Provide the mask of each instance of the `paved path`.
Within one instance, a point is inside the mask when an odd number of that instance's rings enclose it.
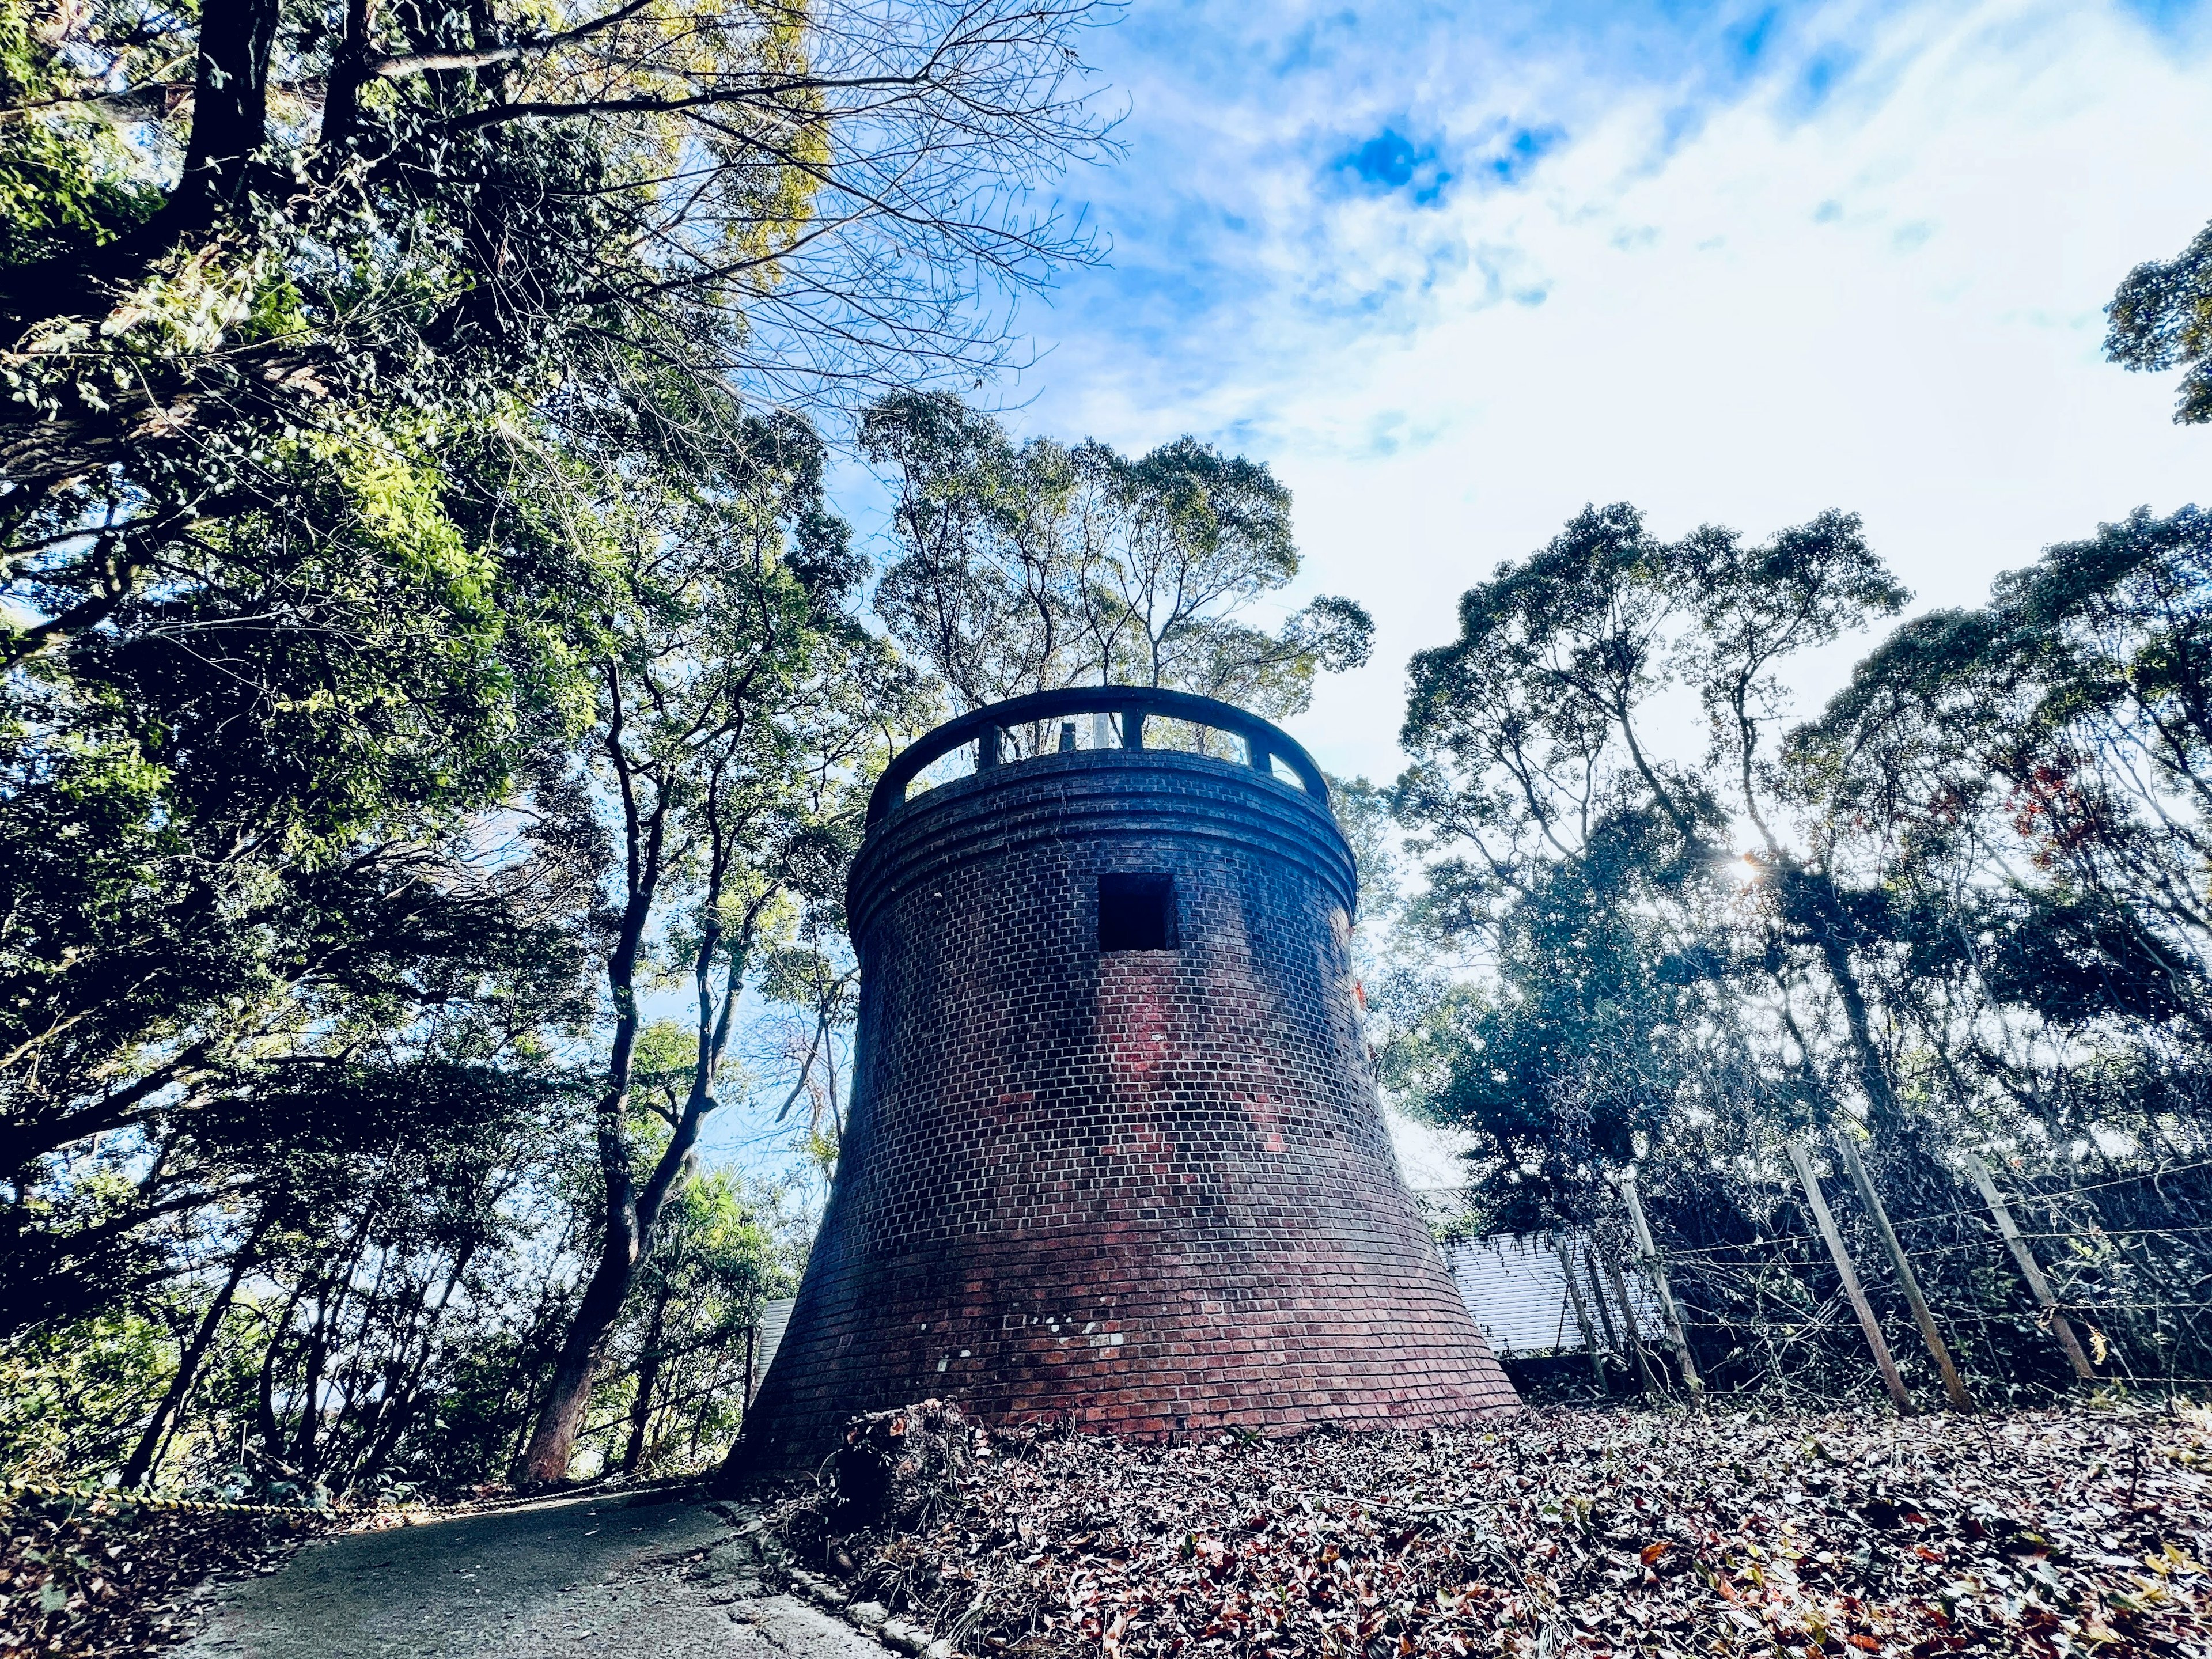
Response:
[[[567,1654],[606,1659],[889,1659],[884,1649],[841,1621],[789,1596],[739,1599],[714,1574],[687,1568],[685,1559],[733,1538],[729,1522],[706,1505],[681,1501],[631,1507],[580,1498],[370,1534],[351,1534],[308,1544],[278,1573],[227,1588],[206,1628],[180,1650],[189,1659],[508,1659]]]

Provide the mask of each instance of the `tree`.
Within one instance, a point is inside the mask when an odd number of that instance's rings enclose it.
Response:
[[[685,1441],[679,1462],[696,1467],[703,1447],[714,1453],[733,1433],[745,1402],[743,1396],[749,1347],[767,1299],[795,1291],[795,1278],[769,1222],[779,1193],[744,1189],[726,1172],[716,1172],[687,1185],[641,1270],[634,1363],[626,1367],[633,1381],[619,1468],[628,1475],[669,1460],[678,1435]]]
[[[1073,470],[1064,449],[1041,439],[1017,449],[997,422],[951,396],[896,394],[868,410],[860,434],[867,458],[895,471],[899,490],[893,524],[900,556],[879,579],[873,600],[877,614],[910,656],[929,666],[963,708],[983,706],[1030,690],[1070,684],[1082,671],[1076,561],[1067,544],[1066,517],[1074,486]]]
[[[2201,897],[2212,771],[2212,519],[2190,507],[2162,520],[2142,510],[2087,540],[2051,547],[2037,566],[1999,578],[1987,607],[1916,617],[1870,655],[1820,718],[1791,738],[1790,763],[1839,852],[1908,902],[1897,908],[1921,997],[1913,1004],[1924,1040],[1966,1098],[2029,1109],[2062,1139],[2082,1133],[2090,1116],[2158,1137],[2203,1115],[2212,1018],[2212,922]],[[2082,1091],[2093,1054],[2135,1073],[2128,1087]]]
[[[842,855],[834,820],[846,810],[843,785],[877,744],[884,717],[896,718],[902,681],[879,646],[847,620],[840,606],[859,572],[822,505],[823,450],[796,420],[736,417],[726,447],[687,447],[657,475],[661,495],[649,498],[630,475],[600,504],[608,521],[632,538],[633,589],[610,628],[595,726],[586,750],[593,786],[611,806],[618,851],[604,965],[613,1030],[594,1121],[604,1203],[598,1249],[517,1477],[534,1485],[565,1479],[607,1335],[621,1313],[664,1209],[688,1179],[701,1127],[718,1104],[717,1081],[740,996],[766,933],[794,893],[820,884]],[[634,1134],[633,1075],[642,1018],[638,995],[657,955],[683,963],[697,1011],[687,1089],[659,1114],[668,1135],[654,1154],[644,1157]]]
[[[165,589],[131,597],[88,638],[18,668],[0,701],[0,835],[11,855],[0,864],[0,1161],[11,1185],[0,1210],[14,1316],[52,1316],[127,1291],[164,1261],[135,1260],[150,1224],[185,1219],[246,1176],[237,1158],[283,1140],[283,1110],[319,1066],[421,1063],[466,1030],[470,1063],[498,1063],[542,1023],[574,1017],[579,950],[571,896],[596,850],[574,834],[573,805],[546,797],[534,815],[507,810],[532,753],[568,729],[573,680],[548,614],[588,592],[592,575],[521,525],[480,553],[449,534],[441,488],[411,474],[381,480],[382,515],[303,546],[248,514],[206,533],[218,550],[176,571]],[[252,1100],[270,1103],[256,1132],[210,1139],[200,1126],[235,1120]]]
[[[2180,383],[2174,419],[2179,424],[2212,422],[2212,225],[2209,225],[2180,256],[2170,262],[2148,261],[2136,266],[2123,282],[2106,312],[2110,324],[2104,348],[2108,359],[2132,370],[2160,372],[2187,368]]]
[[[884,399],[868,412],[861,434],[868,455],[896,473],[899,495],[893,524],[901,552],[878,585],[875,608],[896,641],[939,677],[963,708],[1031,691],[1086,683],[1166,686],[1223,697],[1276,718],[1305,707],[1315,675],[1364,662],[1372,635],[1367,613],[1348,599],[1317,598],[1272,635],[1240,619],[1255,604],[1294,580],[1301,565],[1291,530],[1289,494],[1263,465],[1183,438],[1133,461],[1094,441],[1071,450],[1043,438],[1015,447],[998,421],[943,393],[908,393]]]
[[[9,9],[0,198],[37,205],[18,222],[0,278],[0,338],[12,382],[0,406],[0,459],[11,524],[46,526],[20,553],[68,533],[90,541],[53,568],[99,593],[133,586],[158,544],[186,523],[266,497],[270,447],[296,430],[341,432],[365,410],[484,412],[484,388],[557,382],[579,342],[646,338],[717,378],[797,386],[990,362],[1004,337],[973,303],[979,279],[1023,284],[1085,246],[1023,206],[1026,189],[1100,144],[1103,127],[1081,98],[1073,41],[1101,13],[1091,4],[721,5],[623,0],[601,7],[440,11],[356,0],[338,17],[271,0],[218,0],[196,13],[153,18],[112,3],[69,12],[58,30],[33,28],[20,3]],[[197,64],[189,85],[167,78],[187,58]]]
[[[327,1098],[313,1108],[313,1130],[295,1140],[280,1207],[264,1211],[252,1265],[257,1284],[250,1334],[241,1344],[222,1406],[252,1431],[256,1484],[325,1488],[338,1495],[404,1479],[405,1449],[447,1382],[449,1369],[486,1310],[487,1265],[515,1243],[544,1204],[532,1194],[574,1135],[577,1099],[570,1080],[553,1073],[488,1110],[483,1098],[426,1078],[364,1079],[368,1097]]]
[[[2202,887],[2212,750],[2212,532],[2197,509],[2132,515],[1996,581],[1986,606],[1914,617],[1879,643],[1818,719],[1790,729],[1783,677],[1791,655],[1896,609],[1903,597],[1846,518],[1831,514],[1757,545],[1711,529],[1669,543],[1617,507],[1585,511],[1547,549],[1467,593],[1460,641],[1416,659],[1406,739],[1417,761],[1394,793],[1425,882],[1400,912],[1377,1009],[1384,1080],[1413,1103],[1472,1132],[1475,1224],[1531,1232],[1618,1224],[1607,1174],[1631,1163],[1706,1338],[1698,1364],[1735,1380],[1824,1387],[1798,1351],[1820,1334],[1826,1267],[1780,1237],[1806,1231],[1776,1155],[1784,1137],[1874,1131],[1867,1155],[1895,1205],[1931,1240],[1979,1201],[1945,1165],[1954,1150],[2003,1158],[2027,1188],[2109,1237],[2067,1266],[2127,1366],[2162,1374],[2198,1364],[2193,1170],[2212,1140],[2211,976]],[[2039,1387],[2056,1362],[1969,1255],[1972,1235],[1918,1247],[1939,1299],[1987,1311],[1977,1364]],[[1702,755],[1665,735],[1662,722],[1694,692],[1707,720]],[[2142,1249],[2143,1226],[2176,1234]]]
[[[389,451],[300,443],[291,456],[303,494],[325,504],[316,529],[257,509],[203,527],[165,563],[162,585],[121,595],[100,623],[23,656],[0,695],[1,896],[10,924],[0,938],[0,1138],[9,1182],[0,1199],[0,1297],[9,1330],[58,1328],[121,1310],[181,1320],[177,1363],[119,1472],[151,1475],[225,1341],[227,1308],[295,1260],[275,1245],[304,1231],[319,1259],[339,1244],[331,1169],[414,1152],[418,1181],[440,1183],[470,1143],[440,1140],[444,1127],[510,1141],[556,1087],[548,1048],[590,1012],[580,981],[589,933],[577,901],[594,887],[604,848],[585,811],[546,767],[587,709],[570,623],[594,608],[606,573],[536,508],[522,432],[510,429],[397,464]]]
[[[1900,605],[1904,596],[1863,544],[1856,519],[1833,513],[1756,545],[1710,526],[1672,544],[1653,536],[1629,506],[1585,508],[1547,549],[1466,592],[1457,641],[1415,657],[1404,743],[1416,763],[1396,786],[1397,812],[1432,861],[1408,924],[1449,946],[1478,947],[1492,988],[1474,1000],[1435,985],[1426,1007],[1401,1006],[1401,1058],[1430,1109],[1482,1133],[1494,1176],[1520,1191],[1523,1221],[1580,1220],[1585,1171],[1629,1163],[1643,1146],[1712,1117],[1723,1101],[1738,1127],[1803,1111],[1826,1117],[1853,1089],[1874,1114],[1893,1113],[1894,1095],[1854,958],[1851,909],[1826,866],[1785,841],[1773,729],[1784,711],[1778,664]],[[1698,696],[1711,738],[1702,757],[1655,741],[1655,714],[1677,687]],[[1745,896],[1757,899],[1759,933],[1747,939],[1735,915]]]

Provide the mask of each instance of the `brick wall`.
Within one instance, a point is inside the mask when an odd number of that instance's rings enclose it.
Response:
[[[1175,752],[1091,749],[989,769],[911,799],[872,830],[851,878],[850,918],[864,969],[855,1085],[836,1186],[791,1322],[740,1442],[739,1463],[761,1469],[811,1466],[849,1413],[938,1395],[999,1422],[1062,1415],[1082,1427],[1148,1436],[1240,1425],[1281,1432],[1318,1423],[1420,1425],[1513,1407],[1516,1398],[1477,1332],[1399,1180],[1358,1027],[1346,948],[1354,872],[1327,810],[1291,786],[1224,762]],[[1101,954],[1097,878],[1107,872],[1164,872],[1174,880],[1177,949]]]

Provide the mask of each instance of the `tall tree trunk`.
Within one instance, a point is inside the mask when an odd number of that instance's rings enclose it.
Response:
[[[732,688],[729,714],[718,738],[721,756],[707,765],[703,797],[677,825],[702,830],[707,870],[696,910],[703,927],[693,962],[698,1035],[689,1092],[665,1148],[641,1187],[634,1180],[627,1128],[632,1064],[640,1022],[635,981],[641,952],[665,873],[672,807],[670,781],[638,760],[629,747],[624,672],[619,662],[604,664],[609,717],[600,741],[622,805],[626,902],[607,972],[617,1020],[598,1120],[599,1150],[607,1198],[603,1240],[592,1275],[563,1345],[550,1389],[514,1479],[526,1489],[563,1480],[582,1423],[601,1347],[625,1300],[664,1206],[689,1177],[704,1117],[715,1108],[714,1083],[729,1037],[751,945],[775,889],[766,883],[753,895],[727,944],[722,907],[740,830],[723,816],[723,793],[745,729],[744,687]],[[712,979],[718,952],[725,958],[725,984],[718,1003]]]
[[[255,1427],[264,1449],[264,1455],[273,1467],[286,1468],[284,1435],[275,1412],[276,1370],[298,1305],[304,1298],[311,1281],[302,1279],[291,1291],[282,1312],[270,1328],[257,1381],[255,1404]]]
[[[360,95],[368,77],[375,12],[373,0],[347,0],[343,36],[333,57],[325,98],[321,140],[325,147],[345,143],[353,137],[358,126]]]
[[[328,1354],[332,1309],[319,1298],[302,1373],[301,1413],[297,1431],[291,1446],[290,1460],[294,1468],[303,1477],[313,1480],[317,1474],[323,1370]]]
[[[517,1484],[531,1487],[562,1480],[589,1399],[602,1345],[628,1297],[639,1261],[651,1245],[659,1212],[690,1170],[703,1118],[714,1104],[707,1084],[696,1073],[693,1091],[666,1148],[642,1188],[632,1186],[625,1163],[618,1180],[610,1170],[610,1186],[622,1194],[620,1207],[612,1205],[595,1267],[563,1346],[552,1387],[517,1474]],[[739,970],[732,962],[732,981]]]
[[[209,0],[200,8],[191,127],[177,185],[162,208],[138,228],[96,249],[80,248],[0,276],[0,312],[15,325],[0,331],[12,345],[39,322],[100,306],[94,288],[137,282],[166,253],[204,233],[228,211],[244,204],[258,168],[253,158],[266,143],[270,69],[281,16],[281,0]]]
[[[1870,1123],[1881,1131],[1896,1132],[1904,1127],[1904,1115],[1892,1086],[1875,1038],[1864,988],[1850,954],[1855,929],[1830,874],[1808,867],[1778,848],[1771,854],[1769,865],[1779,888],[1782,920],[1798,942],[1809,942],[1818,952],[1844,1018],[1846,1036],[1861,1091],[1867,1102]],[[1812,1051],[1793,1024],[1790,1028],[1808,1062]],[[1787,995],[1779,974],[1776,988]]]
[[[608,983],[617,1017],[605,1081],[596,1116],[597,1144],[606,1200],[601,1243],[592,1274],[564,1340],[548,1394],[513,1477],[526,1490],[564,1480],[586,1407],[602,1343],[625,1301],[639,1258],[648,1243],[652,1217],[641,1215],[626,1128],[635,1046],[641,1023],[635,983],[637,964],[659,890],[670,808],[665,790],[656,787],[649,807],[643,798],[643,786],[653,781],[634,764],[626,747],[624,682],[617,665],[606,665],[610,714],[605,750],[617,782],[624,820],[626,899],[617,940],[608,962]]]
[[[376,1324],[386,1284],[394,1268],[393,1253],[388,1249],[378,1250],[376,1275],[365,1293],[357,1291],[349,1280],[349,1293],[358,1304],[360,1313],[349,1337],[344,1322],[343,1301],[332,1319],[331,1347],[339,1358],[328,1386],[338,1397],[337,1408],[321,1436],[318,1474],[334,1495],[342,1494],[351,1469],[383,1411],[386,1395],[374,1381],[364,1383],[362,1376],[373,1327]],[[407,1327],[411,1329],[416,1313],[410,1307]]]
[[[636,945],[627,933],[614,963],[617,1022],[609,1091],[603,1096],[599,1130],[601,1161],[610,1194],[607,1224],[595,1267],[564,1344],[550,1391],[515,1475],[515,1484],[529,1488],[563,1480],[586,1411],[602,1344],[624,1304],[641,1256],[650,1249],[659,1213],[689,1175],[704,1118],[716,1105],[713,1091],[720,1059],[726,1050],[748,955],[768,897],[756,899],[726,951],[726,981],[718,1005],[709,977],[725,933],[714,913],[718,893],[710,886],[704,906],[707,919],[694,965],[700,1008],[699,1035],[690,1090],[667,1146],[641,1188],[632,1182],[623,1122],[628,1109],[629,1073],[640,1018],[629,975],[634,973]],[[641,940],[644,918],[639,914],[635,938]]]
[[[266,141],[269,69],[281,13],[279,0],[215,0],[201,9],[199,48],[196,69],[193,122],[176,192],[165,210],[191,225],[204,223],[221,210],[243,202],[249,181],[251,159]]]
[[[637,1232],[634,1206],[625,1206],[623,1218],[610,1217],[594,1271],[568,1329],[548,1394],[516,1474],[515,1484],[526,1487],[540,1486],[564,1480],[594,1379],[600,1346],[621,1310],[634,1274]]]
[[[431,1287],[426,1279],[404,1298],[408,1313],[399,1332],[391,1339],[378,1377],[363,1391],[367,1403],[349,1424],[349,1447],[343,1458],[333,1455],[333,1468],[343,1467],[345,1474],[331,1484],[334,1498],[343,1498],[356,1480],[363,1477],[363,1465],[382,1437],[387,1423],[403,1409],[417,1325],[427,1308]],[[377,1314],[377,1291],[374,1291],[363,1306],[362,1325],[356,1339],[366,1348],[370,1324]],[[378,1288],[380,1291],[385,1272],[380,1268]]]
[[[299,1479],[314,1480],[317,1476],[323,1371],[328,1358],[332,1335],[344,1303],[351,1294],[353,1276],[367,1242],[374,1217],[363,1216],[346,1248],[327,1259],[331,1264],[314,1282],[311,1293],[316,1309],[309,1330],[301,1384],[301,1415],[297,1429],[288,1447],[281,1434],[270,1449],[278,1459],[289,1458],[286,1469]],[[264,1376],[264,1401],[269,1397]]]

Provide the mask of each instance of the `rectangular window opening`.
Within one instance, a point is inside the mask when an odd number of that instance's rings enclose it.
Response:
[[[1102,873],[1098,884],[1099,947],[1102,952],[1175,950],[1177,946],[1173,877],[1164,872]]]

